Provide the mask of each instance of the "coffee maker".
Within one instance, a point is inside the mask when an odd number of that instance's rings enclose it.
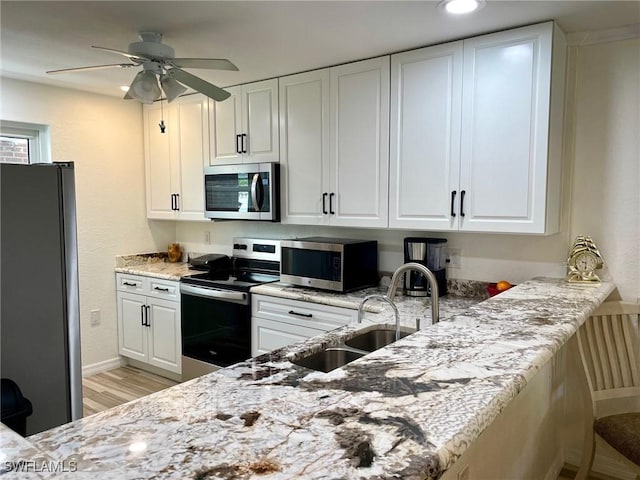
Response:
[[[446,239],[418,237],[408,237],[404,239],[404,263],[413,262],[424,265],[433,273],[436,278],[439,296],[447,294],[446,267]],[[427,278],[419,272],[415,271],[409,271],[405,273],[404,284],[404,294],[408,296],[422,297],[431,296],[431,292]]]

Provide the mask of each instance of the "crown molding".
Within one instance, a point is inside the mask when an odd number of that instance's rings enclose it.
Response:
[[[640,24],[633,24],[622,27],[602,30],[578,32],[569,33],[566,37],[568,46],[582,46],[598,44],[637,38],[640,38]]]

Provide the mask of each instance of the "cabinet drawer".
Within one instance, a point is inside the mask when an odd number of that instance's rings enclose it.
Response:
[[[180,301],[180,293],[179,282],[176,282],[168,280],[164,280],[153,278],[148,278],[148,295],[157,298],[161,298],[174,301]]]
[[[252,356],[267,353],[273,350],[300,342],[312,337],[323,333],[322,330],[310,328],[303,326],[291,324],[254,317],[252,320],[253,327],[252,336]]]
[[[125,291],[135,293],[139,293],[144,294],[147,289],[146,283],[147,279],[145,277],[133,275],[124,274],[116,273],[116,280],[117,284],[116,286],[116,290],[121,291]]]
[[[293,300],[261,295],[252,295],[252,316],[323,331],[329,331],[357,320],[357,311],[348,309]]]

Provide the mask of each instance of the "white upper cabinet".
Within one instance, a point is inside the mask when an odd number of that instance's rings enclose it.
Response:
[[[361,227],[387,227],[388,221],[389,117],[389,79],[390,57],[386,56],[330,68],[331,120],[330,147],[330,169],[329,214],[331,225]]]
[[[328,184],[329,152],[329,69],[323,69],[280,78],[279,86],[280,112],[281,213],[282,223],[297,224],[321,224],[328,222],[328,217],[323,212],[323,187]],[[325,213],[328,199],[325,194]]]
[[[391,57],[391,126],[389,216],[389,226],[393,228],[430,229],[443,231],[457,229],[457,218],[451,214],[454,192],[458,190],[459,177],[463,46],[462,41],[396,54]]]
[[[560,207],[560,166],[565,58],[565,43],[561,32],[548,22],[392,56],[392,83],[390,205],[390,226],[397,228],[491,232],[548,234],[557,232]]]
[[[278,107],[278,78],[264,81],[232,87],[225,89],[232,95],[227,99],[221,102],[210,101],[210,165],[216,165],[240,163],[279,162]]]
[[[552,70],[558,69],[564,72],[564,48],[553,51],[553,42],[564,47],[564,38],[554,38],[554,26],[552,22],[464,40],[464,82],[463,93],[460,194],[465,194],[460,213],[460,230],[532,233],[553,233],[558,230],[559,194],[554,183],[559,181],[560,148],[550,148],[550,135],[562,135],[562,112],[556,113],[550,109],[562,105],[564,82],[552,83]],[[554,198],[547,199],[547,190]]]
[[[388,169],[389,56],[280,78],[280,110],[282,181],[282,222],[292,224],[387,227]]]
[[[147,217],[157,219],[186,220],[204,220],[203,169],[209,159],[208,128],[208,99],[203,95],[198,94],[180,97],[169,105],[164,102],[144,106],[144,117]],[[165,130],[163,134],[159,125],[164,120]]]

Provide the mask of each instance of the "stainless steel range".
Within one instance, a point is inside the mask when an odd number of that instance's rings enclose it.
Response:
[[[222,256],[213,256],[209,262],[201,262],[201,268],[207,268],[207,271],[183,277],[181,283],[182,355],[182,379],[187,380],[248,359],[251,355],[251,303],[250,288],[256,285],[278,281],[280,266],[280,240],[271,240],[244,238],[234,238],[233,256],[230,262]]]

